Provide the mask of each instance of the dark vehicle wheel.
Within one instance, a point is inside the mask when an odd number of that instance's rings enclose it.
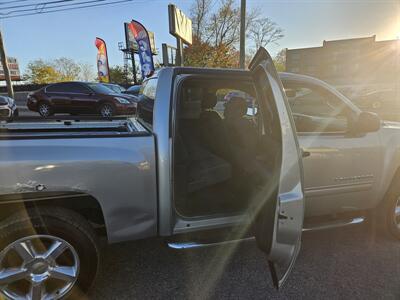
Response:
[[[97,274],[100,256],[97,240],[93,230],[81,216],[72,211],[60,208],[43,208],[11,216],[0,223],[0,277],[0,292],[5,295],[7,299],[60,299],[68,296],[69,299],[81,299],[91,286]]]
[[[38,106],[38,110],[39,114],[43,117],[48,117],[52,115],[53,113],[52,107],[47,103],[45,102],[40,102]]]
[[[115,112],[115,110],[114,106],[110,103],[103,103],[99,108],[99,112],[102,117],[110,117],[114,116]]]
[[[391,195],[389,195],[385,206],[385,216],[386,226],[388,230],[389,233],[396,238],[400,240],[400,193],[394,193]]]

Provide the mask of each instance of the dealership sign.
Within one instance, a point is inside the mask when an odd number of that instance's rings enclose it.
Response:
[[[168,6],[169,14],[169,24],[170,34],[171,34],[176,37],[182,39],[183,42],[190,45],[192,44],[192,20],[185,16],[183,12],[173,4],[169,4]]]
[[[20,71],[19,69],[19,65],[17,59],[13,57],[8,57],[7,60],[11,78],[11,80],[16,81],[20,81],[21,79]],[[0,80],[5,80],[5,76],[3,67],[0,61]]]
[[[149,35],[145,27],[140,23],[134,20],[132,20],[128,27],[135,39],[138,46],[138,52],[140,60],[141,66],[142,77],[144,78],[149,77],[153,74],[155,70],[153,61],[153,57]]]

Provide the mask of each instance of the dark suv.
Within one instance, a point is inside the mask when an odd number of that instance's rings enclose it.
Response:
[[[30,93],[27,100],[27,107],[31,110],[37,112],[44,117],[48,117],[55,113],[68,113],[73,115],[86,114],[99,114],[104,117],[111,117],[115,115],[130,115],[135,113],[138,99],[134,96],[130,95],[118,94],[100,83],[76,82],[64,82],[49,85],[37,91]]]

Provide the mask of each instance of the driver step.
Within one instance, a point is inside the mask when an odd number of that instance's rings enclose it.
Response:
[[[168,242],[167,244],[169,248],[180,250],[211,247],[216,246],[220,246],[234,244],[245,242],[253,241],[256,239],[253,237],[248,237],[246,238],[238,239],[221,241],[217,242],[207,241],[190,241],[172,242]]]
[[[330,229],[359,224],[363,223],[365,221],[366,217],[362,216],[360,217],[359,217],[344,219],[335,220],[330,222],[314,223],[316,224],[309,223],[305,223],[303,227],[303,232]]]

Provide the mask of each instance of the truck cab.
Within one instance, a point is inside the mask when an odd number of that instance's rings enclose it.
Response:
[[[168,240],[171,247],[184,249],[200,245],[182,237],[196,238],[222,230],[228,235],[214,243],[236,241],[251,236],[255,238],[260,249],[265,252],[275,286],[281,288],[292,269],[300,248],[304,209],[304,200],[302,170],[302,153],[299,148],[294,125],[282,84],[267,51],[261,47],[247,70],[206,69],[178,67],[161,69],[148,94],[153,95],[154,107],[152,119],[115,120],[98,122],[71,122],[29,125],[15,124],[4,126],[0,150],[4,154],[0,163],[0,205],[5,204],[11,215],[2,215],[0,225],[4,238],[0,242],[0,292],[12,299],[26,298],[37,299],[64,297],[77,290],[87,291],[92,284],[99,265],[98,229],[103,227],[108,243],[119,242],[160,236]],[[252,96],[250,103],[241,97],[230,97],[229,101],[224,101],[224,96],[232,90],[239,90]],[[28,282],[28,287],[18,285],[21,280]],[[7,172],[13,176],[6,175],[6,166],[15,166]]]

